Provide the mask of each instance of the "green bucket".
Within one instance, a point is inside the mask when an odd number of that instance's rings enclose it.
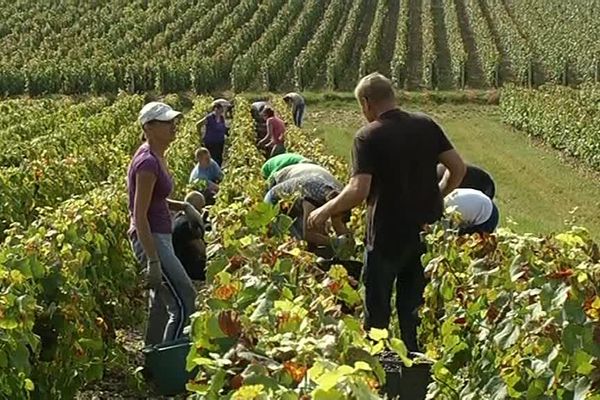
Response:
[[[145,357],[145,375],[158,394],[165,396],[172,396],[186,392],[186,383],[195,376],[195,371],[190,372],[186,370],[186,359],[191,347],[191,343],[188,338],[182,338],[174,341],[166,342],[158,345],[148,346],[142,350]]]

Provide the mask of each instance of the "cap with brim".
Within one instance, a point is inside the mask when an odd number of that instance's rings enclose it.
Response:
[[[211,108],[213,108],[213,110],[216,106],[220,106],[223,108],[228,108],[232,105],[231,104],[228,100],[224,99],[216,99],[218,100],[214,100],[211,104]]]
[[[164,103],[160,102],[150,102],[143,107],[139,114],[138,121],[142,126],[151,121],[157,120],[158,121],[170,121],[183,114],[182,113],[173,109],[172,107]]]

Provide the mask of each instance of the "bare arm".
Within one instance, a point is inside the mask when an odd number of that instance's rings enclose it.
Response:
[[[337,235],[342,235],[351,233],[350,229],[346,226],[346,224],[339,218],[334,218],[336,217],[332,218],[332,226]]]
[[[207,116],[205,116],[196,123],[196,128],[199,135],[201,139],[203,138],[205,133],[205,129],[206,123]]]
[[[307,242],[318,245],[330,245],[330,238],[325,232],[323,228],[321,232],[314,228],[309,228],[307,225],[309,215],[315,208],[312,204],[306,201],[303,201],[303,237]]]
[[[269,140],[270,136],[269,132],[267,131],[266,135],[259,141],[258,146],[260,147],[266,145]]]
[[[152,194],[156,180],[156,176],[152,173],[147,171],[141,171],[136,174],[136,190],[134,200],[134,210],[133,214],[137,236],[141,243],[144,251],[148,259],[152,261],[159,259],[158,254],[151,231],[147,215],[151,200]]]
[[[269,140],[269,135],[267,134],[264,138],[259,141],[258,146],[262,148],[265,147]]]
[[[271,141],[270,141],[272,133],[272,125],[267,122],[266,126],[267,130],[267,132],[265,136],[259,143],[259,145],[264,145],[266,144],[267,146],[271,144]]]
[[[167,199],[169,210],[177,212],[180,211],[184,211],[185,206],[185,202],[169,199]]]
[[[448,169],[439,183],[439,188],[442,195],[444,198],[446,196],[459,186],[463,179],[466,172],[466,165],[457,151],[453,149],[440,153],[438,160]]]
[[[308,221],[309,227],[322,225],[333,215],[337,215],[349,210],[361,204],[368,196],[372,179],[372,175],[368,174],[358,174],[353,176],[340,194],[335,198],[311,213]]]
[[[200,127],[204,126],[206,122],[207,116],[204,116],[203,118],[199,120],[196,124],[196,127]]]

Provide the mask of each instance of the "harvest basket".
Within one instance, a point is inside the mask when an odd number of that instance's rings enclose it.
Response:
[[[145,366],[147,378],[157,393],[164,396],[172,396],[186,392],[186,384],[194,375],[194,371],[190,372],[186,371],[186,358],[190,350],[191,344],[188,338],[182,338],[177,340],[156,345],[145,347],[142,351],[145,356]]]

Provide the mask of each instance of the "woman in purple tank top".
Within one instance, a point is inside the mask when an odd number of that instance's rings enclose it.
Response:
[[[212,157],[220,167],[222,164],[222,157],[224,149],[225,138],[227,134],[228,129],[225,123],[224,111],[223,106],[219,103],[214,103],[213,105],[212,112],[202,119],[196,124],[196,125],[200,134],[203,126],[205,130],[202,139],[203,146],[207,148],[210,152]]]
[[[136,257],[145,269],[146,284],[150,290],[149,299],[149,315],[145,339],[146,345],[153,345],[177,339],[183,334],[183,329],[189,317],[194,310],[195,292],[193,285],[184,268],[175,255],[172,243],[171,231],[172,227],[170,211],[184,211],[194,207],[189,204],[168,199],[174,186],[164,155],[167,149],[175,137],[178,117],[182,114],[161,102],[152,102],[145,105],[139,114],[139,121],[142,127],[144,142],[137,150],[130,164],[127,177],[129,197],[130,225],[129,234]]]

